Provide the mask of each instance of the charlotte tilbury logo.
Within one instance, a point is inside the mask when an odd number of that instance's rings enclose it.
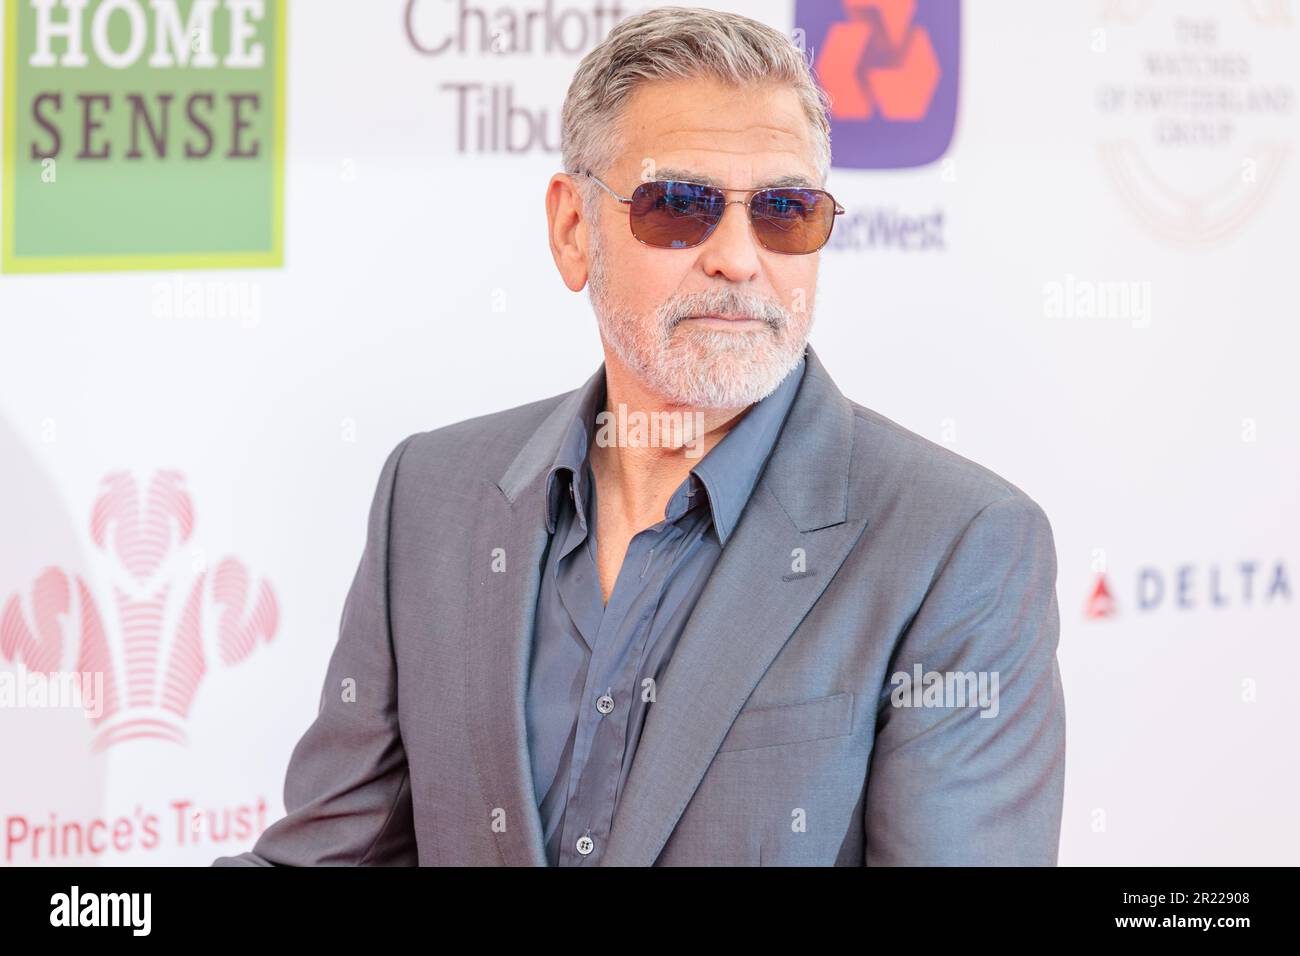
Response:
[[[598,43],[630,12],[617,0],[589,0],[564,4],[555,0],[526,0],[509,4],[481,3],[476,0],[406,0],[403,18],[405,36],[412,51],[439,64],[441,104],[457,153],[519,155],[539,152],[558,153],[560,148],[560,103],[537,101],[538,82],[527,76],[529,64],[557,58],[577,58]],[[493,81],[484,81],[481,76],[447,78],[447,63],[488,62]]]

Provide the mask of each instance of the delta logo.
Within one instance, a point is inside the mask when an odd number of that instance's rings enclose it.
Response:
[[[143,491],[128,471],[105,475],[90,515],[90,539],[100,556],[111,601],[101,602],[85,577],[52,565],[40,571],[25,594],[11,594],[0,609],[0,661],[21,665],[17,671],[0,671],[0,712],[9,707],[68,706],[54,697],[73,679],[72,704],[83,709],[92,726],[92,753],[129,741],[149,738],[187,746],[187,722],[200,685],[212,666],[237,667],[274,638],[280,623],[276,595],[267,580],[256,581],[240,558],[225,555],[212,569],[192,542],[196,520],[193,502],[180,471],[157,471]]]
[[[951,144],[956,125],[960,34],[959,0],[796,0],[795,26],[811,49],[814,74],[830,98],[833,166],[845,168],[897,168],[921,166],[939,160]]]
[[[0,238],[0,270],[12,273],[164,269],[279,267],[283,259],[285,53],[285,0],[4,0],[3,234]]]
[[[1138,569],[1131,597],[1121,601],[1116,598],[1112,583],[1106,572],[1097,572],[1084,606],[1085,620],[1102,620],[1116,617],[1125,606],[1143,614],[1169,609],[1185,612],[1209,609],[1246,608],[1284,605],[1292,601],[1292,592],[1286,562],[1250,559],[1233,562],[1202,564],[1186,563],[1166,570],[1153,566],[1145,566]]]

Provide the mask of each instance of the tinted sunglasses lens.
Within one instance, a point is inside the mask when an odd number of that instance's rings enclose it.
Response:
[[[686,248],[701,243],[719,222],[725,206],[725,196],[713,187],[690,183],[655,181],[640,184],[633,192],[630,213],[631,230],[637,239],[648,245],[667,248]]]
[[[765,247],[776,252],[790,254],[806,254],[820,249],[830,237],[835,215],[835,202],[829,194],[819,190],[795,188],[777,188],[755,194],[751,204],[751,215],[756,235]]]

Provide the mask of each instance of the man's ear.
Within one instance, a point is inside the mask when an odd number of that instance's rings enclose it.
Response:
[[[565,173],[556,173],[549,181],[546,196],[546,207],[549,241],[554,261],[566,286],[573,292],[579,292],[585,287],[588,276],[588,230],[591,226],[583,217],[581,196],[572,178]]]

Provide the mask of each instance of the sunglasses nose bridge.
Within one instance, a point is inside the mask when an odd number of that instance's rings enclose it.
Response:
[[[742,220],[740,228],[744,230],[745,238],[739,241],[752,243],[756,248],[763,248],[763,244],[754,227],[750,202],[753,195],[747,195],[744,199],[724,200],[716,219],[711,223],[704,240],[718,241],[717,234],[721,229],[729,207],[733,205],[738,205],[744,207],[739,214]]]
[[[746,228],[750,228],[748,224],[751,218],[750,197],[744,199],[730,200],[724,200],[722,207],[722,211],[719,213],[718,220],[714,225],[714,230],[718,227],[725,216],[728,208],[733,205],[739,205],[745,208],[741,214],[746,220],[747,224]]]

